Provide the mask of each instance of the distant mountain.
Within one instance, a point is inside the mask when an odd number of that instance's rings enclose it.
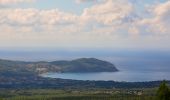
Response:
[[[104,61],[93,58],[80,58],[82,59],[78,59],[70,61],[59,61],[49,62],[53,65],[59,66],[62,69],[59,71],[64,72],[113,72],[118,71],[116,67],[111,63]]]
[[[80,58],[82,59],[78,59],[70,61],[63,61],[43,62],[45,61],[39,62],[32,62],[16,61],[4,60],[0,59],[0,88],[1,90],[8,89],[20,89],[18,90],[27,89],[62,89],[66,90],[67,89],[77,89],[75,90],[82,89],[90,89],[94,88],[98,89],[101,88],[106,89],[111,88],[109,89],[116,88],[126,88],[124,89],[131,88],[153,88],[158,87],[161,81],[149,82],[125,82],[105,81],[86,81],[74,80],[49,78],[42,77],[39,74],[47,72],[113,72],[118,71],[114,65],[108,62],[100,60],[93,58]],[[170,81],[168,81],[168,84],[170,84]]]
[[[37,74],[49,72],[81,72],[79,73],[86,72],[115,72],[119,70],[113,65],[113,64],[106,61],[99,60],[94,58],[81,58],[79,59],[78,59],[70,61],[62,61],[44,62],[30,62],[18,61],[2,60],[1,58],[0,63],[0,74],[7,72],[11,72],[12,73],[16,72],[19,73],[19,72],[24,73],[35,73]]]

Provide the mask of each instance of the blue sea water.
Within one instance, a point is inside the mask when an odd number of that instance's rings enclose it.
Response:
[[[92,73],[49,73],[43,74],[44,77],[59,78],[65,79],[84,80],[102,80],[107,81],[111,80],[114,81],[118,81],[137,82],[151,81],[166,80],[170,80],[170,59],[167,57],[156,57],[150,56],[152,57],[147,56],[141,57],[132,57],[129,56],[125,57],[108,57],[102,58],[101,56],[101,59],[108,59],[106,60],[114,64],[119,70],[118,72],[110,72]]]
[[[166,80],[170,80],[169,73],[169,71],[162,71],[164,72],[158,71],[124,71],[122,70],[118,72],[105,72],[89,73],[50,73],[42,74],[43,77],[58,78],[66,79],[81,80],[95,80],[110,81],[110,80],[115,81],[119,81],[134,82],[138,82],[151,81]]]
[[[127,81],[131,82],[142,81],[149,81],[166,80],[170,80],[170,52],[168,51],[164,52],[148,51],[106,51],[102,50],[86,51],[66,51],[60,50],[62,51],[45,51],[41,52],[41,51],[34,52],[28,51],[30,52],[22,51],[12,51],[14,52],[8,51],[0,51],[0,55],[1,59],[19,60],[30,61],[46,61],[65,60],[69,60],[86,57],[87,58],[91,58],[91,57],[99,59],[108,61],[114,64],[119,70],[119,72],[107,73],[109,72],[95,73],[49,73],[43,74],[44,77],[59,78],[67,79],[84,80],[102,80],[109,81],[107,80],[120,81]]]

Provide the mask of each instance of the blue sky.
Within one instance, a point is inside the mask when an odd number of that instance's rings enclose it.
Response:
[[[57,8],[63,11],[70,12],[78,14],[81,14],[84,8],[86,8],[91,6],[96,2],[89,2],[78,4],[74,1],[76,0],[49,0],[51,1],[45,0],[38,0],[35,2],[30,4],[29,2],[29,4],[25,4],[19,5],[20,7],[25,8],[31,8],[29,7],[40,9],[53,9]],[[14,6],[17,7],[18,7],[18,5]]]
[[[19,5],[19,6],[23,8],[28,8],[33,7],[31,8],[46,9],[51,9],[58,8],[64,11],[69,12],[73,12],[79,14],[81,14],[83,12],[84,8],[90,7],[91,6],[97,2],[89,2],[77,4],[75,1],[76,0],[49,0],[51,1],[45,0],[38,0],[35,2],[30,4],[30,3]],[[166,1],[168,0],[141,0],[143,1],[137,0],[129,0],[129,2],[133,3],[137,9],[142,10],[144,10],[144,6],[148,4],[149,5],[151,5],[157,2],[161,2],[161,3]],[[18,5],[16,6],[17,8],[18,6]],[[92,1],[94,0],[90,0]]]
[[[170,23],[170,0],[0,0],[0,39],[1,41],[0,46],[0,50],[41,50],[56,50],[54,49],[76,50],[101,49],[101,50],[105,49],[118,50],[122,49],[133,50],[151,50],[166,51],[170,50],[170,46],[168,44],[170,41]]]
[[[80,14],[82,13],[83,9],[88,7],[93,6],[93,4],[97,3],[92,1],[94,0],[90,0],[93,2],[89,2],[77,4],[75,1],[76,0],[49,0],[51,1],[45,0],[36,0],[38,1],[30,4],[25,4],[19,5],[20,7],[27,8],[34,7],[32,8],[45,9],[51,9],[58,8],[64,11],[77,13]],[[138,0],[129,0],[129,2],[133,3],[137,9],[141,9],[144,10],[144,6],[147,5],[151,5],[158,2],[162,3],[168,1],[166,0],[140,0],[142,1]],[[17,6],[18,8],[18,5]]]

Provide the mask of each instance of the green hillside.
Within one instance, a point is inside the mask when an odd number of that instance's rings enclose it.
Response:
[[[0,69],[1,75],[4,72],[18,72],[16,73],[23,72],[21,73],[27,72],[36,73],[41,74],[39,73],[54,72],[113,72],[118,71],[116,67],[112,64],[108,62],[100,60],[93,58],[80,58],[82,59],[78,59],[70,61],[62,61],[44,62],[30,62],[16,61],[4,60],[0,60]]]

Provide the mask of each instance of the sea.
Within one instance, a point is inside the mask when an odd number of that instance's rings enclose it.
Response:
[[[97,72],[91,73],[51,73],[51,72],[40,75],[44,77],[57,78],[67,79],[80,80],[94,80],[99,81],[97,80],[108,81],[118,81],[123,82],[121,81],[132,82],[142,82],[151,81],[166,80],[170,80],[170,52],[168,51],[154,51],[156,50],[145,51],[119,50],[116,51],[112,50],[92,50],[88,51],[78,50],[79,51],[74,50],[70,51],[64,50],[55,50],[51,51],[36,51],[38,52],[32,51],[0,51],[0,58],[3,59],[15,60],[30,61],[45,61],[66,60],[71,60],[81,58],[96,58],[102,60],[104,60],[110,62],[115,65],[115,67],[120,71],[116,72],[101,72],[95,73]]]

